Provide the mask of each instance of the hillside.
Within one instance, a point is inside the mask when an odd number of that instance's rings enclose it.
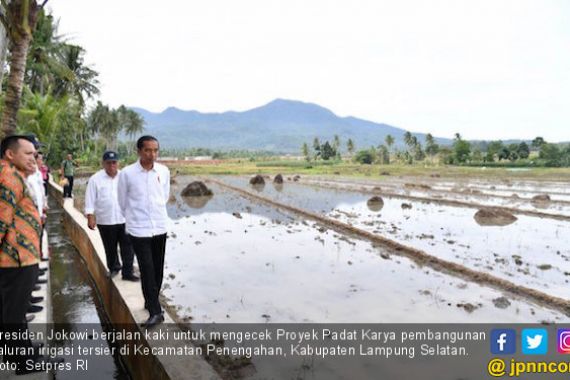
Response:
[[[290,100],[277,99],[265,105],[243,112],[203,113],[196,111],[185,111],[171,107],[160,113],[153,113],[140,108],[130,107],[145,119],[145,132],[156,136],[165,148],[183,148],[198,147],[227,150],[232,149],[264,150],[285,153],[298,153],[303,142],[311,143],[314,137],[324,140],[332,140],[334,135],[339,135],[343,144],[350,138],[354,141],[357,149],[381,144],[389,133],[396,139],[396,145],[403,145],[403,136],[405,130],[392,126],[351,117],[339,117],[329,110],[318,105]],[[413,133],[421,143],[425,142],[425,134]],[[451,140],[436,137],[438,143],[449,144]]]

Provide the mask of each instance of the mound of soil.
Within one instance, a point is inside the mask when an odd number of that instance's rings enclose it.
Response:
[[[210,196],[192,196],[184,197],[183,199],[186,204],[191,208],[198,209],[200,209],[206,206],[206,205],[213,196],[209,195]]]
[[[517,219],[514,215],[507,211],[501,209],[493,208],[486,208],[478,210],[475,214],[474,218],[477,223],[482,226],[505,226],[514,223]]]
[[[252,185],[263,185],[265,184],[265,180],[262,175],[257,175],[253,177],[252,177],[249,182]]]
[[[441,176],[440,174],[436,173],[432,174],[430,174],[430,177],[435,178],[440,178]]]
[[[299,175],[295,175],[293,178],[293,181],[298,181],[301,177]]]
[[[550,196],[547,194],[540,194],[531,198],[531,203],[534,207],[539,208],[548,208],[549,205],[551,200]]]
[[[211,196],[213,195],[213,193],[203,182],[199,181],[194,181],[186,186],[182,191],[181,194],[184,197]]]
[[[505,309],[511,305],[511,303],[506,297],[502,296],[492,300],[494,306],[500,309]]]
[[[372,196],[367,202],[367,207],[372,211],[376,212],[380,211],[383,207],[384,203],[382,198],[378,196]]]
[[[402,209],[411,209],[412,207],[412,205],[408,203],[402,203],[401,206]]]
[[[551,200],[550,196],[547,194],[540,194],[533,197],[532,196],[532,201],[539,202],[550,202]]]
[[[390,174],[390,173],[386,171],[382,171],[380,174],[380,175],[385,176],[389,176]]]
[[[406,183],[404,186],[405,188],[412,189],[417,189],[428,190],[432,188],[428,185],[424,184]]]
[[[281,174],[277,174],[279,175],[276,175],[273,181],[274,183],[278,184],[282,184],[283,182],[283,176]]]

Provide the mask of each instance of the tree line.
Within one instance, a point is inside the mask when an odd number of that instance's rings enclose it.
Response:
[[[2,90],[0,94],[0,106],[1,122],[0,137],[15,133],[35,134],[43,144],[42,148],[50,165],[57,166],[67,152],[72,152],[82,163],[93,164],[99,161],[103,151],[107,149],[119,149],[128,154],[132,152],[131,144],[125,145],[118,142],[119,136],[132,138],[144,130],[144,121],[137,113],[122,106],[115,109],[100,102],[93,104],[92,99],[100,94],[98,72],[85,63],[85,49],[78,45],[70,43],[58,34],[58,21],[44,9],[47,1],[40,3],[34,0],[1,1],[0,10],[1,31],[0,36],[0,65],[4,68],[4,51],[8,68],[7,75],[2,75]]]
[[[436,163],[451,165],[464,165],[481,166],[485,165],[506,166],[533,166],[562,167],[570,166],[570,145],[549,143],[539,136],[530,142],[504,143],[500,140],[490,141],[471,142],[464,139],[456,132],[452,145],[439,145],[431,133],[426,134],[423,144],[417,137],[407,130],[403,136],[404,148],[397,148],[395,144],[396,140],[392,135],[388,134],[382,143],[377,146],[359,150],[355,152],[355,145],[352,139],[348,139],[346,143],[348,159],[364,164],[389,164],[394,162],[402,164],[427,163],[431,164]],[[341,145],[339,136],[335,135],[331,144],[327,139],[323,144],[318,138],[314,138],[312,146],[306,143],[302,143],[301,152],[306,161],[329,160],[333,159],[340,161],[342,157],[340,150]]]

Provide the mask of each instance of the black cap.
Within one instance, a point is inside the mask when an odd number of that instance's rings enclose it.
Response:
[[[35,149],[39,149],[42,145],[36,135],[32,133],[33,134],[29,134],[25,135],[28,140],[32,142],[35,148]]]
[[[103,155],[103,161],[118,161],[119,159],[119,158],[118,154],[114,151],[106,151]]]

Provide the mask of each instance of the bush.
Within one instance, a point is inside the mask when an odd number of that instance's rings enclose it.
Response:
[[[375,161],[376,157],[375,151],[372,149],[368,149],[370,150],[361,150],[357,152],[354,158],[355,161],[361,164],[371,164]]]

